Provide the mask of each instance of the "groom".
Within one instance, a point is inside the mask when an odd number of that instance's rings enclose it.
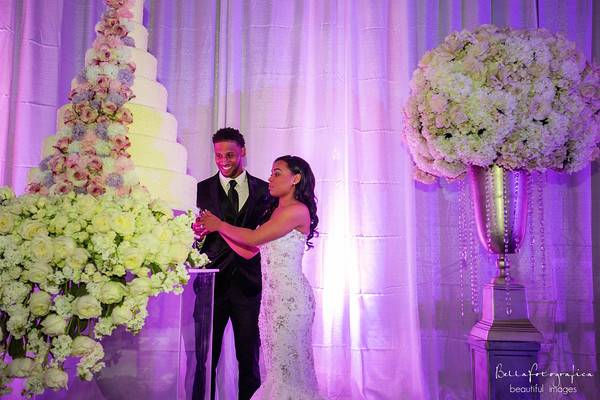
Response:
[[[215,374],[221,351],[223,335],[227,323],[231,318],[239,370],[239,400],[249,400],[260,385],[259,360],[259,348],[260,344],[258,322],[261,294],[260,254],[249,260],[245,260],[234,252],[218,233],[209,233],[205,239],[201,251],[207,254],[212,263],[207,267],[218,269],[215,280],[214,301],[211,400],[215,398]],[[267,182],[252,176],[244,170],[243,162],[246,152],[244,137],[238,130],[231,128],[221,128],[212,136],[215,160],[219,173],[197,184],[197,207],[201,210],[208,210],[230,224],[251,229],[256,228],[268,205],[269,196]],[[194,399],[202,397],[201,388],[202,376],[201,360],[198,360],[194,385]],[[202,304],[198,304],[200,296],[196,300],[194,316],[197,326],[202,322]],[[193,287],[197,290],[195,281]]]

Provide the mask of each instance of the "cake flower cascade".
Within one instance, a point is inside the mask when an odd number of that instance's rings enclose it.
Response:
[[[72,191],[79,194],[86,193],[96,196],[111,190],[120,195],[128,194],[139,182],[134,169],[134,165],[127,150],[131,144],[127,136],[128,126],[133,120],[131,112],[125,105],[133,96],[132,87],[136,65],[130,62],[131,54],[129,46],[132,40],[128,37],[131,0],[107,0],[108,9],[96,27],[98,35],[85,57],[86,66],[83,71],[77,78],[76,85],[69,94],[71,105],[63,114],[64,126],[57,133],[58,140],[54,146],[54,153],[43,159],[38,169],[33,170],[30,175],[31,179],[28,189],[29,193],[50,194],[63,194]]]
[[[583,54],[576,49],[574,44],[559,34],[553,34],[543,29],[531,30],[514,30],[484,24],[471,32],[466,30],[450,34],[439,46],[423,55],[410,83],[411,92],[405,108],[405,127],[403,135],[415,163],[415,178],[426,183],[433,182],[438,176],[452,179],[462,176],[470,165],[485,167],[496,165],[507,170],[543,171],[549,169],[568,173],[578,171],[600,154],[600,69],[597,64],[587,63]]]
[[[136,334],[144,325],[149,297],[166,292],[180,293],[189,277],[184,262],[203,267],[209,260],[192,248],[194,236],[191,226],[194,217],[189,213],[173,218],[172,210],[161,201],[154,199],[139,183],[128,150],[127,125],[132,122],[132,115],[124,105],[131,98],[135,67],[129,60],[129,46],[133,45],[128,26],[133,0],[106,0],[107,9],[96,29],[98,34],[92,48],[86,53],[86,65],[69,97],[72,106],[64,113],[64,123],[52,155],[45,158],[29,177],[28,194],[18,197],[8,188],[0,188],[0,354],[0,394],[10,392],[9,385],[14,378],[25,378],[23,395],[27,397],[44,392],[46,388],[59,389],[68,388],[68,375],[62,368],[67,357],[78,357],[77,374],[81,379],[90,380],[103,366],[103,347],[99,340],[120,325]]]

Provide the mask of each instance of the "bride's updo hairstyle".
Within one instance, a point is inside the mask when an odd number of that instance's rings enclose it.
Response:
[[[286,155],[277,158],[274,162],[281,161],[285,162],[293,175],[300,174],[301,178],[299,182],[295,186],[295,191],[294,195],[295,199],[302,203],[308,208],[310,215],[310,230],[307,236],[306,243],[309,249],[313,247],[311,240],[313,237],[318,236],[317,226],[319,221],[317,214],[317,200],[314,193],[315,183],[315,177],[309,164],[303,159],[296,156]],[[271,216],[273,212],[278,205],[278,199],[275,198],[265,213],[264,221],[268,220]]]

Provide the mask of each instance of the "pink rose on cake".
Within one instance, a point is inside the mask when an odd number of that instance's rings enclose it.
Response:
[[[71,126],[75,124],[78,118],[77,114],[75,112],[72,108],[67,108],[64,113],[63,117],[63,121],[66,126]]]
[[[116,173],[123,174],[134,169],[134,163],[129,157],[121,155],[116,159],[114,167]]]
[[[132,74],[135,73],[136,69],[136,64],[134,62],[130,62],[124,65],[124,67],[126,67],[130,70]]]
[[[89,177],[89,173],[85,169],[85,167],[77,167],[79,168],[67,169],[67,175],[68,179],[74,184],[74,186],[80,187],[84,187]]]
[[[89,180],[86,189],[88,194],[95,196],[97,196],[101,195],[105,192],[104,183],[101,179],[100,177],[93,177],[95,178]]]
[[[38,182],[33,182],[27,185],[27,192],[36,194],[45,195],[49,194],[49,192],[47,188],[40,183]]]
[[[117,111],[118,107],[115,103],[107,99],[104,101],[102,101],[101,106],[101,111],[105,114],[113,114]]]
[[[79,115],[79,119],[83,122],[86,123],[90,123],[95,122],[98,116],[98,111],[95,109],[91,107],[84,107]]]
[[[107,93],[109,89],[112,82],[112,81],[108,76],[104,75],[101,75],[96,78],[95,83],[94,92],[98,93],[99,92]]]
[[[87,167],[88,171],[96,173],[101,171],[103,167],[103,163],[100,157],[93,155],[94,156],[89,156],[82,159],[82,163]]]
[[[135,1],[129,0],[106,0],[105,2],[108,7],[117,9],[121,8],[125,8],[129,9],[133,6],[134,2]]]
[[[133,117],[129,109],[125,108],[126,107],[122,107],[117,110],[117,111],[115,115],[115,119],[123,124],[128,125],[132,123],[133,121]]]
[[[80,162],[80,155],[76,153],[72,154],[69,154],[66,159],[65,162],[66,165],[69,169],[78,167]]]
[[[113,146],[113,149],[118,150],[125,149],[129,147],[130,145],[130,141],[128,137],[123,135],[118,135],[111,137],[110,140]]]
[[[66,158],[63,155],[59,154],[55,154],[49,159],[48,164],[49,169],[54,173],[57,174],[64,172],[66,166],[65,163]]]
[[[63,179],[53,184],[49,189],[50,193],[55,194],[66,194],[72,191],[73,191],[73,183],[67,179]]]
[[[132,90],[129,86],[124,86],[122,85],[118,90],[118,94],[124,98],[125,99],[129,100],[135,97]]]
[[[95,40],[93,44],[93,48],[99,50],[102,45],[106,45],[110,47],[111,48],[116,48],[120,46],[121,45],[120,40],[118,37],[112,36],[98,36]]]
[[[101,115],[97,118],[96,123],[99,124],[104,124],[108,125],[111,121],[109,117],[105,115]]]
[[[96,135],[94,131],[88,130],[83,137],[81,141],[83,146],[89,146],[93,147],[98,141],[98,137]]]
[[[63,153],[66,153],[70,144],[71,144],[73,140],[72,137],[63,137],[59,138],[54,146],[56,149]]]

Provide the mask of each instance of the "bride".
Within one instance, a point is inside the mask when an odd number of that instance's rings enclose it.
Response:
[[[218,231],[234,250],[243,257],[251,259],[261,249],[262,293],[259,321],[261,343],[266,369],[266,378],[251,400],[265,399],[320,400],[312,353],[312,325],[315,309],[315,302],[311,287],[302,272],[302,258],[305,247],[312,248],[311,240],[315,234],[318,222],[316,200],[314,193],[315,179],[309,164],[300,157],[286,155],[278,158],[274,161],[269,182],[269,190],[274,201],[265,216],[265,222],[255,230],[231,226],[207,211],[201,213],[197,222],[202,232],[196,232],[202,234]]]

